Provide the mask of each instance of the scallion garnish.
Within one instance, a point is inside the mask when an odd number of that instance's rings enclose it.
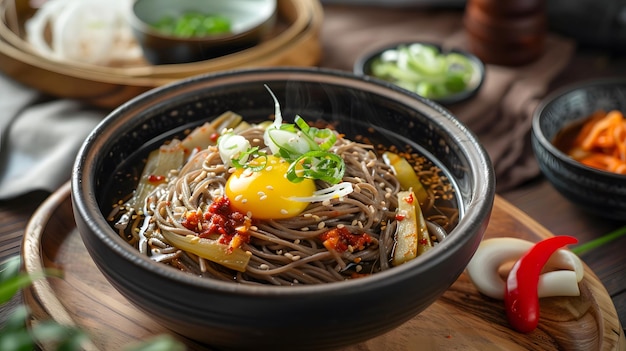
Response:
[[[332,184],[337,184],[342,180],[345,169],[345,163],[341,157],[329,151],[336,142],[337,138],[335,132],[327,128],[321,129],[309,126],[307,122],[297,114],[294,119],[294,124],[283,123],[282,116],[277,98],[270,89],[266,86],[275,102],[275,122],[266,129],[264,137],[265,142],[273,153],[291,163],[286,177],[293,182],[299,182],[306,178],[326,181]]]
[[[342,180],[345,170],[345,165],[341,157],[328,151],[315,150],[305,153],[292,162],[286,174],[287,179],[293,182],[299,182],[306,178],[322,180],[332,184],[337,184]]]
[[[232,159],[231,162],[235,168],[246,168],[254,172],[261,171],[266,167],[267,163],[267,155],[264,151],[260,151],[258,147],[253,147],[239,153],[237,157]],[[252,158],[255,162],[253,163],[247,162]],[[264,162],[259,162],[260,159],[264,159]]]

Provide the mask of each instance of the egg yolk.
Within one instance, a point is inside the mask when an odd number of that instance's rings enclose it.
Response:
[[[244,213],[251,213],[253,218],[264,219],[277,219],[294,217],[302,212],[308,206],[308,202],[289,200],[290,197],[311,197],[316,189],[314,181],[310,179],[305,179],[297,184],[288,180],[285,176],[290,164],[283,159],[275,156],[269,155],[266,160],[263,156],[250,162],[250,166],[266,164],[265,168],[259,171],[253,171],[241,168],[236,170],[228,179],[225,188],[225,194],[231,201],[233,207]]]

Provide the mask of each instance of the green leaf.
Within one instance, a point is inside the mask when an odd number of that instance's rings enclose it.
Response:
[[[168,335],[160,335],[150,339],[136,343],[130,345],[123,350],[127,351],[182,351],[186,350],[185,345]]]
[[[77,327],[62,325],[54,321],[46,321],[35,324],[31,329],[31,333],[34,340],[41,344],[55,344],[57,351],[73,351],[82,349],[81,345],[88,340],[87,334]]]
[[[585,243],[577,246],[571,249],[571,251],[578,255],[584,254],[594,249],[609,243],[621,237],[622,236],[626,235],[626,226],[624,226],[606,234],[600,237]]]
[[[2,268],[0,270],[0,304],[6,303],[12,299],[12,297],[16,295],[19,290],[31,285],[33,281],[49,276],[62,276],[62,271],[50,269],[43,271],[30,274],[19,274],[20,262],[19,256],[9,259],[2,264]]]
[[[21,263],[20,256],[14,256],[4,261],[0,267],[0,283],[4,284],[4,282],[12,278],[16,277],[19,273]]]
[[[29,309],[25,305],[20,305],[15,308],[11,314],[7,319],[3,327],[0,331],[0,334],[8,333],[22,329],[26,328],[26,320],[30,313]]]
[[[0,350],[7,351],[31,351],[35,349],[35,343],[27,329],[23,328],[23,329],[14,331],[7,333],[4,332],[0,333]]]

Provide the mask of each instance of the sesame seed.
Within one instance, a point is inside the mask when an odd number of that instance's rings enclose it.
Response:
[[[274,187],[271,185],[267,185],[266,188],[268,190],[274,190]]]
[[[295,241],[294,239],[294,244],[299,245],[300,243],[300,239],[296,239]]]
[[[323,229],[326,225],[326,223],[324,222],[320,222],[318,225],[318,229]]]
[[[300,228],[300,231],[309,231],[309,228],[307,227],[304,227]]]
[[[268,166],[264,169],[266,169],[267,172],[268,170],[268,172],[272,170],[273,168],[273,166]]]
[[[262,201],[267,199],[267,195],[263,195],[261,196],[260,196],[259,200],[261,200]]]
[[[265,270],[269,270],[270,266],[269,268],[269,265],[265,264],[261,264],[260,266],[259,264],[259,269]]]
[[[240,200],[244,197],[242,196],[244,195],[240,194],[235,197],[235,201],[242,201]]]
[[[341,229],[345,227],[345,225],[343,224],[338,224],[337,227],[339,229]]]
[[[312,217],[312,214],[310,213],[306,213],[303,215],[305,218]]]
[[[331,205],[331,204],[330,200],[327,199],[323,201],[322,204],[322,205],[327,207]]]
[[[293,255],[291,253],[287,252],[283,255],[286,257],[290,259],[294,258],[293,257]]]
[[[357,225],[358,221],[356,219],[352,221],[351,225],[353,226]]]
[[[286,209],[282,209],[281,208],[280,213],[284,215],[288,214],[288,211]]]
[[[357,265],[356,268],[355,267],[357,273],[361,271],[362,271],[362,267],[361,265]]]
[[[248,200],[247,199],[243,199],[240,201],[244,204],[247,203]]]
[[[301,256],[297,255],[294,255],[291,259],[292,261],[296,261],[300,260]]]

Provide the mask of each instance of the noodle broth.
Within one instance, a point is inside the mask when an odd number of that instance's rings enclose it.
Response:
[[[394,247],[395,213],[397,206],[396,194],[399,190],[397,180],[387,179],[389,170],[379,158],[384,151],[391,151],[404,157],[413,165],[429,194],[429,201],[422,206],[424,217],[429,222],[429,234],[435,244],[454,228],[464,210],[459,204],[458,189],[449,170],[424,147],[417,142],[415,136],[433,131],[412,129],[410,120],[390,113],[386,118],[375,117],[376,123],[369,118],[360,119],[353,116],[353,111],[328,112],[311,107],[311,100],[303,101],[301,95],[291,96],[287,94],[287,102],[282,114],[288,124],[297,113],[320,128],[327,126],[342,134],[350,145],[348,153],[374,152],[378,157],[376,176],[365,185],[364,196],[355,194],[347,198],[360,204],[347,205],[345,201],[334,201],[333,205],[311,204],[303,214],[290,219],[253,221],[253,234],[249,244],[242,248],[254,254],[246,272],[237,272],[172,247],[159,235],[153,236],[145,230],[148,221],[142,221],[143,214],[127,219],[129,225],[119,230],[121,236],[154,260],[165,263],[192,274],[241,283],[263,283],[279,285],[314,284],[356,278],[391,268],[390,259]],[[187,116],[202,113],[205,117],[174,128],[169,132],[156,136],[123,159],[115,169],[104,187],[103,208],[115,207],[108,219],[114,229],[126,210],[121,205],[131,197],[139,179],[148,154],[169,140],[183,138],[201,122],[209,121],[220,113],[206,111],[204,99],[199,99],[190,106],[158,112],[160,116]],[[347,227],[351,232],[366,233],[373,241],[366,249],[352,252],[329,252],[323,245],[320,235],[332,228]],[[265,109],[248,110],[249,103],[241,101],[241,115],[251,124],[271,119],[273,106],[268,94],[264,92]],[[363,164],[349,166],[351,177],[366,177],[373,169]],[[377,124],[387,124],[395,119],[403,121],[405,128],[396,128],[392,131]],[[443,140],[427,137],[425,145],[436,148]],[[340,216],[330,215],[334,211],[347,213]],[[299,111],[298,106],[306,106]],[[454,153],[446,152],[452,157]]]

